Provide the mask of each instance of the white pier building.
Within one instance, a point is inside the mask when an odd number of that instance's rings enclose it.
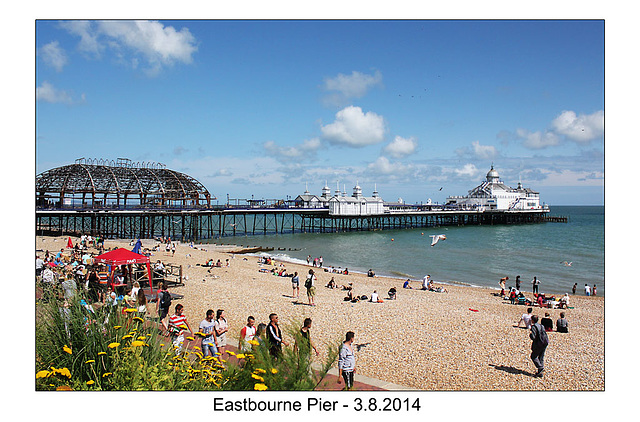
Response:
[[[518,210],[538,210],[546,207],[540,204],[539,193],[528,188],[523,188],[519,181],[516,188],[509,187],[500,180],[498,172],[494,169],[492,164],[490,171],[486,174],[486,181],[483,181],[480,185],[469,191],[467,196],[448,196],[446,204],[450,206],[452,205],[464,208],[483,208],[489,210],[501,210],[505,211]]]

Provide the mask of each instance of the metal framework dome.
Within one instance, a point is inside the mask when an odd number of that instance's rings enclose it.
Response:
[[[55,168],[36,175],[36,202],[38,207],[71,208],[151,208],[155,209],[172,208],[209,208],[211,199],[215,199],[199,181],[183,173],[167,169],[164,164],[151,162],[133,162],[122,157],[115,160],[90,159],[80,158],[73,164]]]

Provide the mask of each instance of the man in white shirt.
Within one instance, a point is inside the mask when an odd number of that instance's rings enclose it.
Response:
[[[532,308],[527,308],[527,313],[523,314],[519,322],[518,323],[517,327],[520,327],[520,323],[524,323],[526,329],[529,330],[531,327],[531,320]]]
[[[428,290],[430,282],[430,275],[426,275],[422,280],[422,290]]]

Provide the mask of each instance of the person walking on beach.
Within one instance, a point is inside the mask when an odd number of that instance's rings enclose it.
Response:
[[[296,299],[296,301],[299,297],[299,277],[297,272],[294,272],[294,274],[292,278],[292,288],[293,290],[292,297]]]
[[[594,283],[592,290],[592,296],[596,296],[596,286]]]
[[[311,269],[310,269],[305,282],[305,287],[307,291],[308,300],[310,306],[315,306],[314,300],[315,292],[315,281],[316,277],[313,270]]]
[[[520,276],[518,276],[520,275],[516,276],[515,283],[515,287],[517,291],[520,291],[520,286],[521,282],[520,280]]]
[[[284,341],[282,336],[282,332],[278,324],[278,315],[274,313],[269,315],[270,322],[267,328],[267,336],[269,343],[269,352],[274,358],[278,359],[282,351],[282,345],[288,346],[288,344]]]
[[[308,353],[312,348],[317,356],[320,354],[313,343],[310,338],[310,330],[312,322],[311,318],[306,318],[303,323],[303,327],[299,330],[302,338],[301,344],[299,349],[297,344],[297,342],[295,346],[296,350],[300,350],[304,353]]]
[[[159,318],[159,320],[164,326],[168,331],[168,324],[164,321],[169,312],[171,304],[171,295],[168,291],[165,283],[161,282],[158,287],[156,302],[156,312]]]
[[[321,255],[318,259],[318,265],[321,269],[323,265],[323,259]]]
[[[573,294],[575,295],[577,288],[577,284],[579,283],[575,283],[573,286],[572,291]]]
[[[215,357],[218,352],[216,342],[215,323],[213,322],[214,312],[212,309],[207,310],[205,319],[201,322],[199,326],[199,330],[203,335],[201,342],[201,346],[202,352],[205,357],[210,356]]]
[[[531,319],[532,323],[530,334],[530,339],[532,340],[531,351],[532,349],[531,359],[537,370],[535,377],[542,377],[544,370],[544,357],[546,349],[549,343],[549,339],[543,326],[538,321],[537,315],[532,315]]]
[[[537,293],[539,292],[539,286],[540,282],[535,275],[532,281],[531,280],[532,286],[532,293],[536,294]]]
[[[339,353],[338,362],[338,373],[339,371],[337,382],[340,385],[343,379],[345,383],[345,389],[349,390],[353,388],[355,368],[355,354],[352,345],[355,335],[353,331],[348,331]]]
[[[585,292],[585,296],[590,296],[591,290],[590,292],[590,288],[586,283],[584,288]]]
[[[171,341],[174,346],[176,350],[176,354],[179,354],[181,352],[184,341],[184,332],[186,328],[189,332],[193,332],[187,321],[186,317],[183,313],[184,309],[183,305],[177,304],[175,308],[175,314],[169,317],[168,328],[170,335]]]
[[[226,334],[228,330],[228,324],[225,318],[224,310],[218,309],[216,313],[215,328],[216,334],[218,341],[218,350],[220,354],[224,353],[227,344],[226,339]]]

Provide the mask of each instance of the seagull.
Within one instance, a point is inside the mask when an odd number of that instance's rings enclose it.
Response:
[[[434,247],[433,246],[438,243],[439,240],[446,240],[446,236],[441,234],[442,235],[430,235],[431,239],[432,237],[432,242],[430,246]]]

